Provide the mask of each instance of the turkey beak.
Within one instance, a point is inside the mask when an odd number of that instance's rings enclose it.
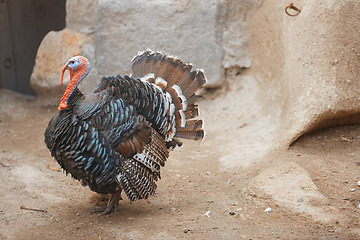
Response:
[[[60,86],[62,86],[63,79],[65,71],[69,69],[68,66],[69,63],[66,63],[66,64],[63,68],[61,73]]]

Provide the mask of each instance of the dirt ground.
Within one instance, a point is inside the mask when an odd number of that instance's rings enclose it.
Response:
[[[360,189],[356,184],[360,179],[360,125],[328,128],[300,138],[290,149],[277,143],[276,133],[282,129],[278,124],[278,114],[272,115],[263,103],[259,104],[259,93],[252,91],[254,82],[246,74],[229,82],[223,89],[209,91],[200,103],[202,117],[205,121],[206,139],[202,142],[186,141],[183,147],[172,151],[166,165],[162,170],[162,178],[158,183],[157,195],[131,204],[126,198],[120,202],[119,213],[104,216],[88,213],[97,204],[106,204],[106,198],[92,192],[70,177],[57,170],[58,166],[43,142],[43,133],[51,117],[57,110],[56,106],[49,106],[33,98],[4,90],[0,90],[0,239],[236,239],[360,239],[359,209]],[[20,209],[25,207],[37,210]]]

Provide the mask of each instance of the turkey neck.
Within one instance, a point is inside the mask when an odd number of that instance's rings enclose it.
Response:
[[[60,104],[58,108],[59,112],[61,109],[65,109],[68,107],[68,103],[70,99],[77,98],[77,99],[83,95],[79,89],[77,87],[81,81],[85,78],[88,73],[88,67],[86,67],[86,68],[75,71],[71,69],[70,70],[70,81],[61,99]],[[62,74],[61,78],[63,78],[63,72]],[[73,95],[78,95],[73,97],[72,98]],[[76,94],[73,93],[77,92],[76,93]],[[64,72],[65,70],[62,71]]]

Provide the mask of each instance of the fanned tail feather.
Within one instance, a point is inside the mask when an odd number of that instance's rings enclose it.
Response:
[[[202,140],[204,136],[204,130],[202,130],[202,121],[189,120],[193,118],[198,117],[199,113],[198,107],[195,103],[201,96],[195,94],[195,92],[201,88],[205,84],[206,80],[202,71],[198,69],[194,71],[191,71],[192,65],[183,62],[177,58],[148,50],[149,51],[142,52],[133,58],[132,63],[132,75],[143,80],[154,84],[162,90],[165,94],[169,94],[173,105],[175,109],[173,112],[169,110],[169,114],[173,114],[175,118],[175,124],[174,129],[169,129],[169,135],[175,132],[175,137],[192,139],[197,140]]]

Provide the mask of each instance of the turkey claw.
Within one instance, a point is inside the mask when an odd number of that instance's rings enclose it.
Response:
[[[108,214],[113,211],[115,213],[117,213],[117,207],[113,206],[109,206],[108,205],[104,206],[97,206],[92,210],[90,212],[91,214],[96,213],[101,213],[101,215],[105,215]]]
[[[119,200],[123,200],[122,199],[119,192],[118,194],[111,194],[111,196],[106,206],[98,206],[94,208],[94,209],[90,211],[91,215],[93,213],[101,212],[101,215],[105,215],[110,213],[112,212],[117,213],[118,211]]]

